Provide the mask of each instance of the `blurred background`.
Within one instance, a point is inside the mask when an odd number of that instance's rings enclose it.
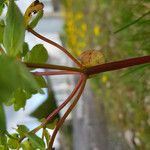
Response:
[[[150,148],[150,85],[150,65],[141,65],[141,66],[100,74],[88,82],[85,90],[76,108],[69,117],[62,128],[55,143],[56,149],[65,150],[149,150]],[[150,4],[149,0],[127,0],[125,1],[115,0],[47,0],[41,0],[45,5],[45,12],[44,17],[39,23],[35,30],[67,48],[74,56],[78,57],[82,51],[91,49],[102,50],[105,56],[107,62],[133,57],[146,55],[150,54]],[[10,131],[14,127],[16,123],[25,123],[28,127],[32,128],[39,124],[36,118],[37,118],[38,110],[42,108],[45,103],[50,106],[48,112],[42,111],[46,115],[55,108],[62,103],[72,90],[78,78],[71,76],[62,76],[60,77],[47,78],[47,82],[49,83],[49,88],[45,90],[45,95],[36,95],[31,99],[29,100],[25,109],[18,112],[13,115],[13,108],[7,108],[7,115],[10,121],[8,127]],[[49,54],[49,63],[72,66],[72,62],[64,55],[55,48],[50,45],[43,43],[47,49]],[[30,42],[31,47],[37,43],[43,42],[28,33],[26,38],[26,42]],[[32,1],[18,1],[18,3],[23,13]],[[57,118],[62,115],[66,109],[64,109]],[[17,117],[19,121],[15,121]]]

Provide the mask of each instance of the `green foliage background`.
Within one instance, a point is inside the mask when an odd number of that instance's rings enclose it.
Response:
[[[61,37],[66,47],[68,47],[74,55],[78,56],[83,50],[92,49],[102,49],[105,55],[107,62],[138,56],[141,56],[150,54],[150,6],[149,0],[128,0],[124,1],[114,0],[75,0],[63,0],[63,4],[66,17],[66,22],[64,28],[64,32]],[[133,136],[132,146],[136,149],[149,150],[150,148],[150,96],[150,66],[148,65],[141,66],[114,72],[104,73],[91,80],[91,84],[96,94],[97,100],[103,101],[108,121],[110,127],[122,132],[123,139],[125,134],[128,130]],[[143,17],[134,24],[116,33],[117,30],[131,23],[142,16]],[[144,17],[143,14],[147,14]]]

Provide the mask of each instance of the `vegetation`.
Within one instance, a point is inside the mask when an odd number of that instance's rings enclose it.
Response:
[[[106,51],[105,54],[110,61],[128,57],[129,56],[141,56],[134,58],[128,59],[102,64],[100,60],[96,65],[94,60],[91,61],[90,66],[83,65],[78,59],[71,54],[63,47],[41,35],[33,30],[43,15],[43,4],[37,0],[30,4],[23,16],[14,0],[2,0],[0,3],[0,16],[4,9],[7,8],[7,14],[0,22],[0,67],[1,71],[0,78],[0,149],[8,150],[9,149],[18,149],[22,148],[23,150],[36,149],[44,150],[45,149],[53,150],[53,143],[57,133],[67,117],[77,103],[84,89],[87,79],[94,77],[92,76],[104,72],[142,64],[144,65],[135,69],[142,72],[143,76],[137,85],[137,79],[128,78],[128,80],[120,79],[120,72],[103,74],[100,78],[93,79],[93,83],[98,80],[99,84],[94,84],[94,88],[99,85],[102,86],[101,90],[107,90],[106,95],[103,95],[100,90],[98,97],[105,96],[105,105],[109,114],[111,113],[115,114],[110,118],[116,122],[122,123],[123,129],[134,129],[135,135],[138,140],[138,147],[148,149],[149,145],[148,141],[149,137],[148,130],[149,132],[148,115],[148,103],[149,97],[148,93],[149,69],[150,57],[148,54],[148,46],[144,43],[143,47],[136,42],[132,48],[130,41],[123,42],[127,33],[121,30],[116,31],[120,34],[120,31],[125,34],[120,35],[120,42],[114,37],[116,36],[108,37],[113,34],[105,23],[106,28],[100,25],[98,17],[105,14],[108,21],[107,23],[118,23],[110,19],[114,17],[108,17],[105,13],[106,9],[108,9],[107,2],[103,2],[103,5],[100,5],[99,1],[85,2],[84,8],[80,1],[64,1],[65,7],[69,10],[67,23],[66,24],[66,31],[67,35],[65,38],[67,42],[67,46],[73,49],[76,56],[78,56],[77,49],[94,48],[99,48],[99,44],[100,42],[104,44],[104,51],[106,48],[111,51]],[[43,93],[42,88],[48,87],[43,76],[58,75],[64,74],[79,75],[79,80],[71,94],[69,96],[58,108],[51,107],[51,112],[42,119],[40,125],[31,131],[24,125],[17,125],[15,133],[10,135],[7,131],[6,127],[5,114],[3,107],[5,105],[13,105],[15,111],[25,107],[27,100],[34,94],[39,93]],[[35,36],[52,45],[58,48],[62,51],[74,62],[77,67],[72,67],[46,64],[48,53],[44,46],[41,44],[36,45],[30,50],[25,40],[26,31],[31,33]],[[73,102],[62,117],[63,118],[56,117],[60,110],[64,108],[71,100]],[[74,30],[77,25],[83,30],[84,34],[80,31],[80,36],[72,36],[78,33]],[[143,36],[147,33],[147,23],[139,23],[145,26],[142,28]],[[38,68],[51,69],[51,71],[38,72],[34,70]],[[78,10],[86,9],[82,12],[88,13],[91,18],[87,18],[85,14],[75,12]],[[78,22],[73,21],[73,13],[78,15]],[[118,121],[115,111],[121,116],[121,121]],[[131,114],[136,119],[131,124],[130,118]],[[42,135],[40,138],[36,133],[40,130],[42,130]],[[47,128],[54,129],[53,133],[51,136]],[[38,118],[40,118],[36,110],[33,114]],[[118,14],[119,24],[121,24],[122,19]],[[98,13],[94,21],[92,15]],[[122,6],[121,3],[111,4],[115,7],[119,4]],[[114,111],[109,109],[109,105],[113,106]],[[126,22],[134,19],[134,15],[130,19],[128,18]],[[123,48],[123,43],[127,47],[125,52]],[[140,17],[145,19],[148,13],[146,11],[144,17]],[[50,100],[54,95],[49,95],[48,99]],[[103,9],[97,12],[97,7]],[[122,97],[122,92],[128,94]],[[127,74],[133,73],[131,69]],[[148,56],[142,56],[144,52]],[[102,36],[101,32],[106,33]],[[133,30],[135,35],[137,31]],[[132,94],[129,89],[133,90]],[[145,41],[145,37],[141,38]],[[148,96],[148,100],[144,99]],[[68,24],[69,20],[72,22]],[[114,51],[115,46],[116,46],[116,50]],[[89,9],[89,5],[92,7]],[[135,24],[138,21],[134,21]]]
[[[147,55],[150,53],[150,45],[149,41],[150,27],[150,3],[146,0],[119,1],[115,0],[91,0],[93,1],[85,0],[82,1],[78,0],[75,1],[71,0],[63,0],[64,9],[66,15],[65,31],[62,35],[65,45],[69,49],[77,56],[84,50],[95,49],[101,50],[104,52],[107,63],[108,62],[115,60],[136,56]],[[147,150],[150,149],[150,145],[149,141],[150,137],[150,100],[150,76],[149,78],[150,71],[149,64],[147,65],[143,65],[120,71],[103,73],[95,78],[91,79],[91,84],[96,92],[97,98],[95,101],[99,100],[103,101],[109,125],[112,128],[121,129],[123,138],[127,132],[131,132],[130,147],[137,149],[143,149]]]

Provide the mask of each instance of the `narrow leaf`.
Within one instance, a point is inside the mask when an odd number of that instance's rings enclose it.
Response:
[[[10,56],[15,56],[20,52],[22,52],[23,45],[25,33],[25,30],[23,17],[19,9],[15,3],[14,0],[10,0],[9,7],[8,5],[8,10],[6,18],[6,26],[4,30],[4,38],[3,40],[4,46],[7,52]]]
[[[34,1],[34,2],[30,4],[30,5],[27,9],[24,15],[24,17],[25,27],[29,27],[27,26],[29,25],[32,18],[32,14],[35,14],[40,12],[38,11],[42,11],[44,7],[43,3],[42,3],[37,0]],[[35,26],[36,22],[38,22],[38,17],[40,20],[40,18],[42,14],[40,14],[36,19],[34,23],[33,23]]]

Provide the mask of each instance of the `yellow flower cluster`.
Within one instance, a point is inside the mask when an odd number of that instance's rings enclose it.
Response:
[[[66,39],[67,37],[66,41],[68,48],[71,49],[74,54],[78,57],[82,51],[87,49],[89,48],[90,40],[90,35],[92,35],[92,41],[99,37],[101,32],[100,27],[97,23],[93,22],[92,21],[93,25],[92,26],[87,22],[85,18],[86,18],[84,12],[83,13],[82,9],[73,9],[73,0],[66,0],[67,4],[67,8],[65,8],[65,33],[67,34]]]

